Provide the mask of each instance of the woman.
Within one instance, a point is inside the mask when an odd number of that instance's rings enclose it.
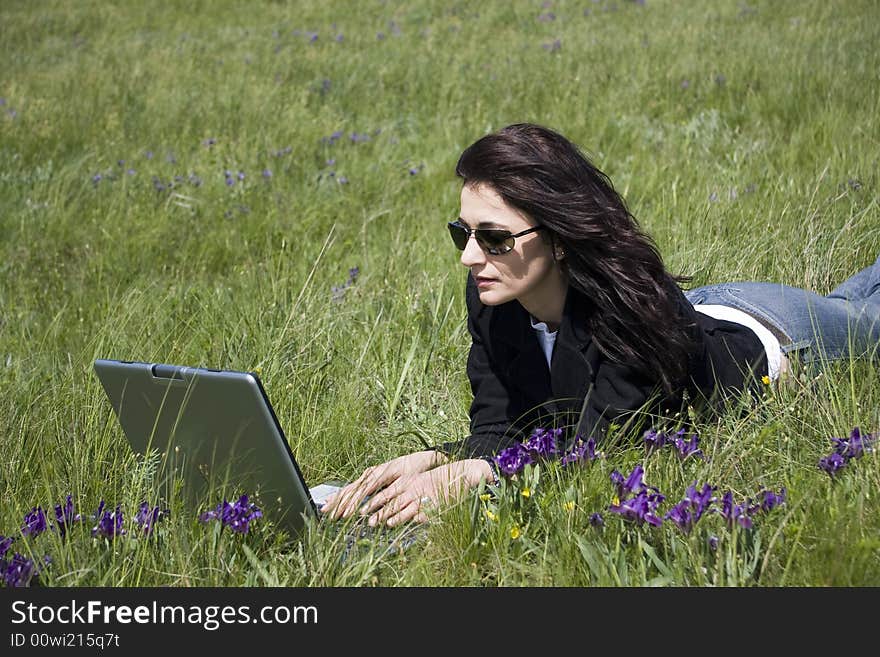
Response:
[[[683,279],[668,273],[652,240],[643,232],[606,176],[589,162],[575,145],[554,131],[532,124],[516,124],[484,137],[463,151],[455,171],[463,179],[460,216],[448,229],[469,273],[466,290],[469,329],[472,339],[467,368],[474,397],[470,410],[470,435],[466,440],[407,455],[370,468],[322,507],[332,517],[367,514],[371,525],[426,519],[425,505],[455,497],[483,481],[498,481],[491,456],[526,436],[534,426],[576,426],[576,434],[601,438],[614,423],[626,427],[650,417],[653,423],[672,416],[686,404],[715,413],[744,392],[753,393],[787,371],[790,356],[807,365],[826,359],[880,355],[880,258],[826,296],[778,284],[746,282],[706,286],[684,293],[678,285]]]

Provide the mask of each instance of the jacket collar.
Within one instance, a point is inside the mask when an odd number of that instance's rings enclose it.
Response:
[[[592,339],[587,326],[591,303],[580,293],[569,286],[566,296],[562,319],[557,335],[557,347],[562,343],[581,351]],[[535,343],[534,331],[531,327],[529,312],[517,301],[512,301],[497,307],[497,320],[492,323],[492,329],[496,337],[519,350],[531,350]]]
[[[532,329],[528,312],[516,300],[495,308],[490,329],[495,338],[506,343],[518,352],[512,359],[509,365],[512,378],[522,381],[531,380],[533,384],[547,387],[547,391],[552,398],[564,398],[583,397],[593,373],[586,354],[592,338],[587,325],[591,304],[582,294],[569,287],[549,371],[538,340]]]

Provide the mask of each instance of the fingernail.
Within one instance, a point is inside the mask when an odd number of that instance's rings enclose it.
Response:
[[[373,516],[369,518],[368,523],[369,526],[373,527],[377,524],[377,520],[376,516]]]

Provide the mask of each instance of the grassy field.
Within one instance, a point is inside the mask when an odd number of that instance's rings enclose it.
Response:
[[[845,361],[769,394],[758,408],[697,426],[704,458],[680,459],[671,447],[649,453],[637,434],[580,468],[545,463],[487,500],[476,494],[435,515],[423,540],[402,553],[367,541],[342,559],[342,535],[319,526],[292,546],[268,523],[256,521],[244,536],[201,522],[176,499],[167,500],[172,513],[145,539],[133,519],[141,501],[156,503],[150,472],[133,458],[91,366],[99,356],[259,372],[308,481],[355,478],[364,467],[411,450],[467,435],[470,392],[466,376],[465,275],[443,225],[458,212],[457,156],[475,138],[512,122],[532,121],[555,128],[583,147],[626,198],[635,216],[655,238],[670,270],[693,276],[693,285],[736,279],[773,280],[826,292],[880,253],[877,161],[880,142],[880,8],[874,0],[832,1],[769,0],[516,2],[32,2],[5,0],[0,9],[0,528],[15,553],[51,562],[32,583],[57,586],[309,585],[314,586],[880,586],[880,462],[874,452],[853,460],[832,478],[816,466],[838,436],[880,431],[880,380],[875,363]],[[612,471],[628,474],[639,463],[670,509],[694,481],[732,492],[737,502],[785,487],[786,503],[756,517],[750,530],[709,513],[688,533],[671,523],[638,526],[606,511],[613,498]],[[51,511],[69,495],[84,518],[67,531],[22,535],[23,518],[36,506]],[[123,510],[125,536],[93,539],[91,518],[100,501]]]

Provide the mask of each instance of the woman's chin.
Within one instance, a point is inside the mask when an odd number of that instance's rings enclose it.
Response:
[[[485,290],[481,290],[478,292],[481,303],[487,306],[493,306],[508,302],[513,298],[509,295],[505,294],[498,290],[490,289]]]

